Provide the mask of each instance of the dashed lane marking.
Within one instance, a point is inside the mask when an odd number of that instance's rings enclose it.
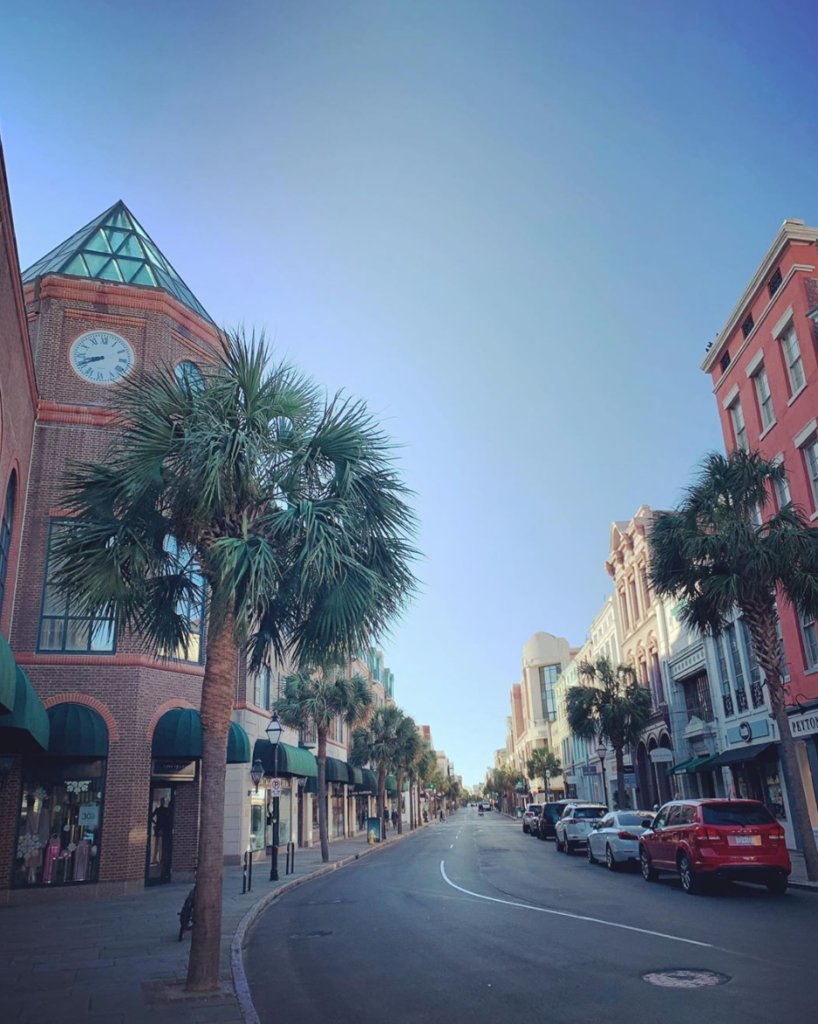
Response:
[[[558,910],[540,907],[484,895],[466,889],[451,881],[445,871],[445,862],[441,859],[440,866],[440,871],[445,883],[463,893],[482,900],[506,905],[527,910],[629,931],[699,947],[715,949],[720,948],[708,943],[641,928],[624,924]]]

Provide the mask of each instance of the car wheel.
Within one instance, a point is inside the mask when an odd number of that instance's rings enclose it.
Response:
[[[574,843],[566,838],[565,844],[564,845],[566,855],[573,855],[574,849]]]
[[[782,875],[771,880],[766,883],[767,890],[770,895],[780,896],[786,893],[788,885],[788,880],[786,876]]]
[[[643,847],[640,851],[640,865],[643,878],[648,882],[656,882],[658,878],[658,873],[652,866],[646,850]]]
[[[690,895],[696,895],[702,892],[702,881],[699,875],[693,871],[688,855],[684,853],[679,856],[678,867],[679,875],[683,890]]]
[[[606,844],[606,867],[612,872],[618,871],[619,865],[613,855],[612,849],[609,844]]]
[[[587,845],[587,858],[590,864],[596,864],[597,860],[593,854],[590,841],[589,841]]]

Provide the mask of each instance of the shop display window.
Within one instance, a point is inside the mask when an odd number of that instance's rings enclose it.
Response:
[[[14,849],[13,882],[14,886],[67,885],[97,881],[101,843],[106,759],[80,761],[75,759],[47,758],[25,767],[16,845]]]

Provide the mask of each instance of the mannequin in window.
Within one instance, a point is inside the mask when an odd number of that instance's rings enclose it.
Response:
[[[164,859],[164,852],[165,838],[169,831],[171,823],[171,818],[170,809],[166,804],[166,799],[162,797],[158,806],[153,812],[151,819],[154,826],[154,852],[152,861],[154,865],[158,865],[162,863]]]

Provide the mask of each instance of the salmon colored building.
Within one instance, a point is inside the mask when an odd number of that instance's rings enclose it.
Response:
[[[711,376],[726,448],[759,449],[765,458],[783,461],[787,478],[772,493],[774,508],[793,500],[818,524],[818,228],[808,227],[800,220],[786,220],[705,357],[701,368]],[[790,725],[795,740],[814,830],[818,831],[818,623],[801,617],[790,607],[779,601],[780,628],[789,673]],[[748,735],[748,748],[756,738]]]

